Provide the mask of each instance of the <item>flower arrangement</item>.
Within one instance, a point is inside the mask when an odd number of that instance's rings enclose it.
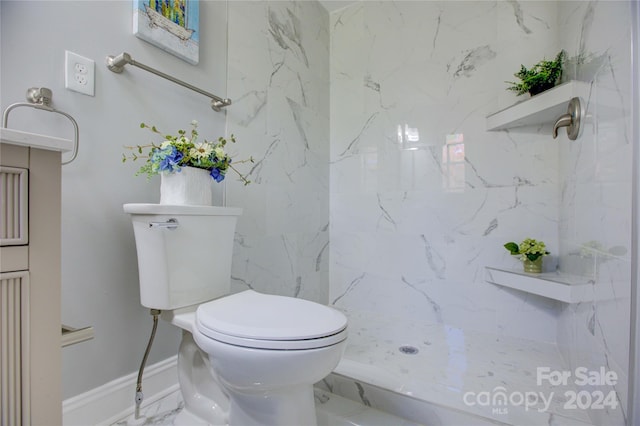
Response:
[[[164,135],[164,140],[158,145],[154,143],[144,145],[128,146],[124,147],[133,151],[129,157],[124,153],[121,161],[146,159],[146,162],[135,175],[146,174],[148,178],[163,172],[171,173],[180,172],[181,168],[188,166],[208,170],[211,178],[217,182],[224,181],[227,170],[231,169],[238,174],[246,186],[251,182],[231,164],[232,158],[226,153],[224,148],[229,141],[235,143],[235,138],[232,134],[228,140],[220,136],[216,142],[204,140],[198,143],[197,120],[192,120],[191,125],[191,131],[178,130],[177,135]],[[140,128],[148,129],[155,134],[163,134],[156,127],[141,123]],[[236,162],[236,163],[253,162],[253,158]],[[144,150],[149,150],[145,155]]]
[[[514,242],[509,242],[503,245],[510,253],[512,255],[520,255],[520,260],[524,261],[528,260],[534,262],[539,258],[551,254],[547,250],[544,242],[529,238],[525,238],[519,245]]]

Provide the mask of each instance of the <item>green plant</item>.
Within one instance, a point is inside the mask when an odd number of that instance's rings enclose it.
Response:
[[[228,141],[235,143],[235,139],[232,134],[228,140],[222,137],[218,138],[217,142],[210,142],[206,140],[198,143],[197,121],[193,120],[191,124],[192,128],[190,132],[183,130],[178,130],[177,135],[163,135],[164,140],[158,145],[154,143],[145,145],[125,146],[125,148],[133,151],[131,155],[123,154],[122,162],[129,160],[147,159],[135,175],[146,174],[148,178],[162,172],[172,173],[180,171],[182,167],[189,166],[208,170],[211,177],[217,182],[224,180],[227,170],[230,168],[239,175],[246,186],[251,182],[231,164],[232,158],[223,150]],[[162,135],[156,127],[141,123],[139,127],[148,129],[154,133]],[[253,162],[252,158],[235,163]],[[144,150],[149,150],[145,155]]]
[[[518,245],[514,242],[509,242],[503,245],[510,253],[512,255],[520,255],[520,260],[525,261],[525,260],[536,261],[540,257],[550,254],[546,249],[545,243],[534,239],[527,238]]]
[[[532,96],[554,87],[561,80],[563,69],[563,64],[566,54],[564,49],[557,54],[556,59],[551,61],[543,60],[539,62],[530,69],[521,64],[521,70],[513,75],[520,79],[520,82],[515,82],[507,81],[505,82],[512,85],[506,89],[516,92],[518,96],[529,92]]]

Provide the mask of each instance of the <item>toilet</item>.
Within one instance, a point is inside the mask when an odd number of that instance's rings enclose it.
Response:
[[[261,425],[316,425],[313,384],[325,377],[336,367],[344,351],[347,335],[347,319],[342,313],[330,307],[309,301],[290,297],[264,294],[251,290],[230,294],[230,274],[235,226],[242,209],[228,207],[150,204],[124,204],[124,211],[131,215],[137,249],[141,303],[144,307],[162,310],[161,318],[182,329],[182,339],[178,354],[178,378],[185,406],[176,420],[176,424],[194,425],[199,424],[240,426]]]

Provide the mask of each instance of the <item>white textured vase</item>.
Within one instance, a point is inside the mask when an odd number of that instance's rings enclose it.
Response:
[[[181,205],[199,205],[212,206],[212,194],[211,187],[213,180],[210,175],[208,170],[191,167],[182,167],[179,172],[171,173],[161,172],[160,204]]]

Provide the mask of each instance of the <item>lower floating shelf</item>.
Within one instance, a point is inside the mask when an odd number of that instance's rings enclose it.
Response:
[[[591,278],[570,275],[557,272],[549,272],[537,274],[531,274],[520,271],[508,269],[491,267],[485,267],[485,280],[490,283],[501,286],[511,288],[545,297],[567,303],[576,303],[595,300],[599,300],[598,287]]]

